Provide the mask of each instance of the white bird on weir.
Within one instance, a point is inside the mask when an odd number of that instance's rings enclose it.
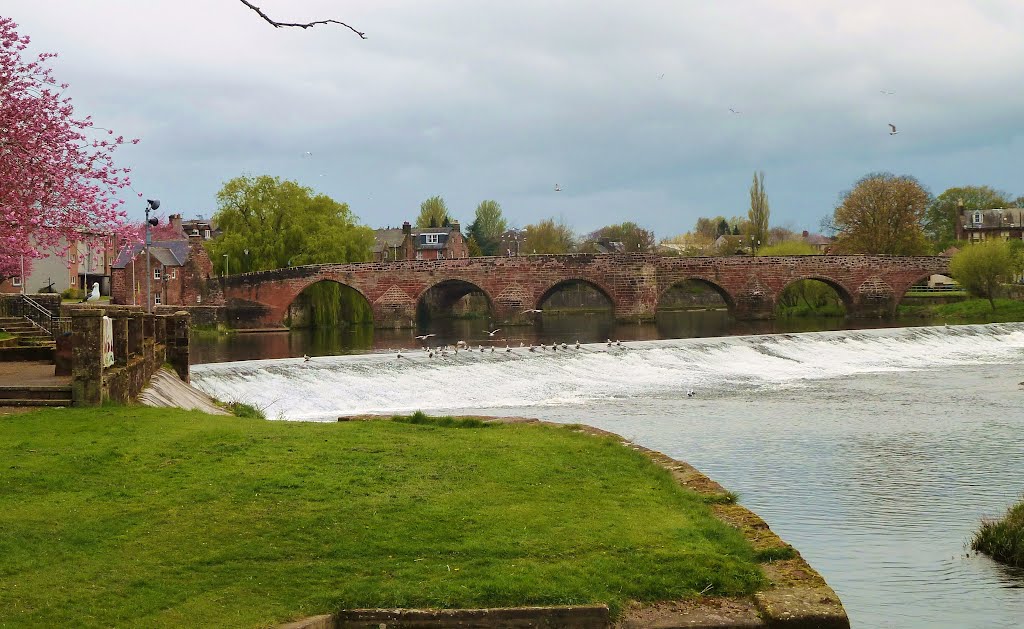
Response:
[[[491,331],[485,331],[488,335],[490,337],[494,337],[496,333],[500,331],[502,329],[495,329]]]
[[[890,135],[895,135],[899,133],[896,128],[896,126],[891,123],[887,124],[890,128]]]
[[[304,362],[309,362],[311,359],[309,355],[304,354],[303,357]]]
[[[416,339],[418,341],[422,341],[428,339],[433,336],[438,336],[435,334],[425,334],[421,336],[417,336]]]

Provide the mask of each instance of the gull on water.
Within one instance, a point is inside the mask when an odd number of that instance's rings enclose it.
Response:
[[[693,389],[691,388],[692,389],[688,389],[686,395],[689,398],[691,398],[695,396],[695,393]]]
[[[304,362],[309,362],[311,359],[309,355],[305,354],[304,353],[303,358]]]
[[[890,128],[890,135],[895,135],[899,133],[897,130],[896,126],[891,123],[887,123]]]
[[[577,349],[577,350],[581,348],[581,345],[578,339],[575,344],[575,349]]]

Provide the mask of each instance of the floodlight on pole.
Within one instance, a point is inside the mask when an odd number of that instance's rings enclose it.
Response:
[[[160,201],[155,199],[148,199],[145,211],[146,218],[145,225],[145,237],[144,246],[146,258],[146,312],[151,314],[152,310],[151,275],[149,246],[151,245],[151,237],[150,228],[158,225],[159,221],[156,217],[150,218],[149,213],[158,209],[160,205]]]

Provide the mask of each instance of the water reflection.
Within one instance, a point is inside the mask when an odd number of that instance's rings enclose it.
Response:
[[[835,317],[802,317],[760,321],[734,321],[725,310],[712,310],[659,312],[654,323],[617,323],[610,312],[541,315],[533,325],[506,327],[493,340],[486,335],[489,322],[483,319],[437,319],[420,329],[375,329],[368,324],[336,329],[305,329],[279,332],[239,333],[217,336],[208,333],[194,334],[191,341],[191,360],[192,364],[244,360],[313,356],[392,351],[420,347],[416,335],[435,334],[429,340],[430,345],[453,345],[461,339],[474,348],[480,345],[502,347],[507,343],[514,346],[546,343],[600,342],[608,339],[624,341],[714,337],[720,336],[802,332],[906,326],[906,321],[873,319],[851,320]],[[914,319],[914,325],[928,325],[928,320]]]

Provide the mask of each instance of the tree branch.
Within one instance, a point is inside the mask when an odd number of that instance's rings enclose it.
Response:
[[[295,23],[279,22],[272,19],[259,8],[246,0],[240,0],[240,2],[255,12],[267,22],[276,28],[287,27],[296,27],[306,29],[322,24],[338,24],[350,30],[362,39],[367,39],[365,33],[359,31],[353,27],[343,22],[332,19],[319,20],[306,23]]]

